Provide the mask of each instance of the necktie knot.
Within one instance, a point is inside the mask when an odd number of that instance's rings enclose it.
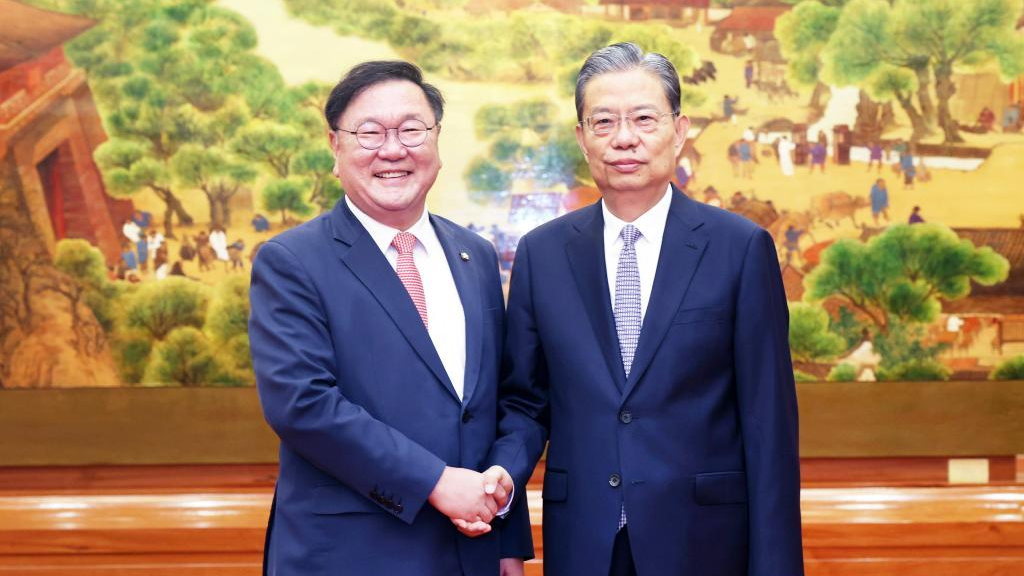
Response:
[[[391,242],[400,255],[412,254],[415,245],[418,239],[411,233],[403,231],[398,233]]]
[[[633,224],[626,224],[621,231],[621,236],[626,247],[632,247],[641,236],[640,232]]]

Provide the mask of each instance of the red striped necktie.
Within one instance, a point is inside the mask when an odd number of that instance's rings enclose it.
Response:
[[[417,309],[425,327],[429,327],[428,323],[427,310],[424,290],[421,277],[415,264],[413,252],[417,239],[414,235],[408,232],[399,232],[394,238],[391,244],[398,252],[396,271],[399,278],[405,287]]]

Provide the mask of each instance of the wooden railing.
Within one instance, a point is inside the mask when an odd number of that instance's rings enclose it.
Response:
[[[0,575],[65,576],[257,576],[259,572],[264,530],[274,476],[272,466],[207,466],[199,467],[128,467],[54,470],[44,469],[0,469]],[[994,485],[918,487],[805,487],[802,494],[805,554],[808,576],[1018,576],[1024,573],[1024,486],[1003,483]],[[538,558],[543,558],[540,493],[533,484],[529,492]],[[541,575],[541,559],[528,564],[528,574]]]

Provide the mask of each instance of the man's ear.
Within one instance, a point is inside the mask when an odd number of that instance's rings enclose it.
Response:
[[[583,155],[585,159],[589,161],[588,153],[586,148],[584,144],[584,135],[583,128],[581,124],[577,124],[575,128],[575,133],[577,142]]]
[[[676,119],[674,124],[675,130],[675,141],[674,145],[677,159],[682,150],[686,140],[690,124],[690,120],[686,115],[680,114]]]

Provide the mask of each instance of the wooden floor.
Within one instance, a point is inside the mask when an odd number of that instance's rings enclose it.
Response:
[[[64,470],[0,469],[0,576],[14,575],[45,576],[258,576],[266,515],[270,504],[274,467],[221,467],[76,468]],[[1024,576],[1024,486],[1002,482],[977,486],[843,486],[826,483],[804,488],[802,495],[805,553],[808,576]],[[539,558],[543,556],[540,529],[542,518],[538,487],[535,483],[528,492]],[[541,575],[540,560],[529,565],[530,574]]]

